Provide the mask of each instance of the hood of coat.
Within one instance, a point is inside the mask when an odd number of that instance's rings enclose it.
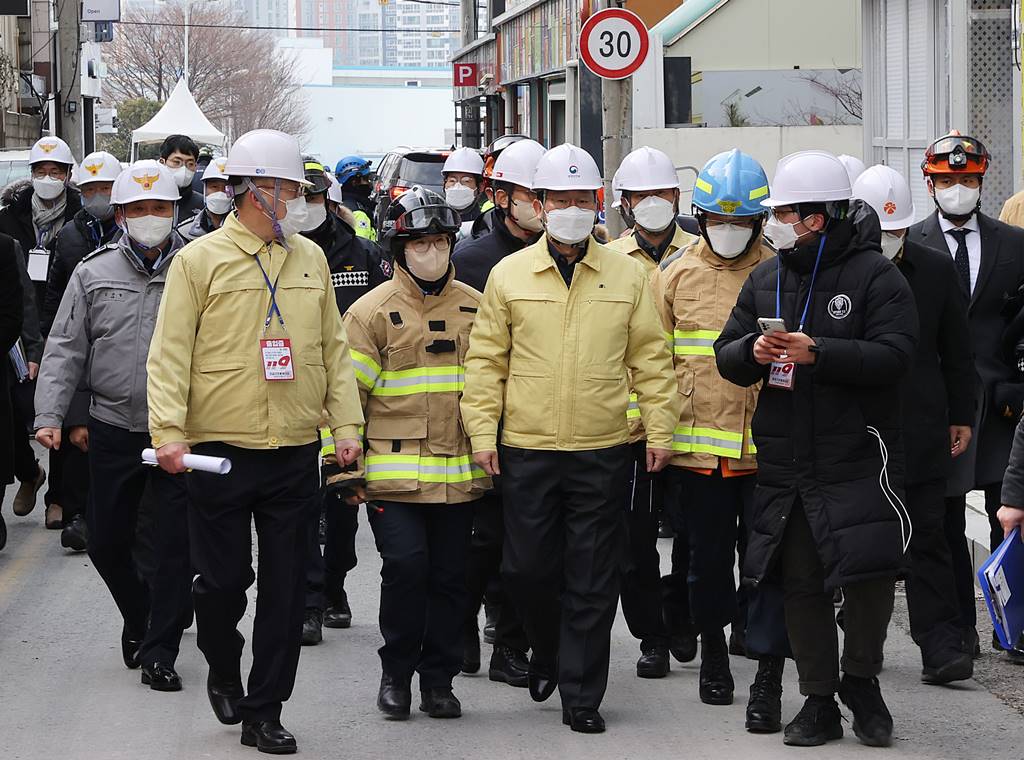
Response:
[[[31,198],[33,191],[30,179],[22,179],[11,183],[4,187],[0,194],[0,205],[14,208],[18,210],[30,210]]]
[[[353,211],[344,205],[339,205],[338,210],[336,215],[351,228],[355,229],[356,223]]]
[[[847,217],[841,221],[835,222],[829,227],[822,254],[821,267],[825,268],[839,264],[853,255],[862,252],[871,252],[881,255],[881,231],[879,219],[873,209],[862,200],[852,200]],[[811,272],[817,257],[819,242],[801,246],[781,254],[786,267],[803,274]]]

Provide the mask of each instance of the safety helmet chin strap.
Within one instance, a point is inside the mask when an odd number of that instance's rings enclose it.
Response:
[[[244,177],[244,184],[250,192],[250,195],[262,211],[272,223],[272,228],[276,239],[285,250],[290,252],[291,248],[287,243],[279,220],[276,214],[276,208],[279,201],[281,182],[280,178],[274,178],[274,185],[273,206],[269,209],[262,196],[261,189],[255,185],[250,177]]]

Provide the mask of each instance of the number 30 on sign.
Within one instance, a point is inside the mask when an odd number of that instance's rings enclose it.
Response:
[[[609,8],[598,12],[588,18],[581,28],[579,43],[579,55],[588,69],[601,78],[617,80],[629,77],[639,69],[647,57],[650,45],[648,31],[641,18],[631,11],[619,8]]]

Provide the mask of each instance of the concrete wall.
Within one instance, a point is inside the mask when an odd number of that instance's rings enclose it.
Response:
[[[4,149],[25,148],[29,147],[40,138],[40,117],[7,111],[4,115],[4,128],[5,140]]]
[[[738,148],[751,155],[763,165],[771,180],[776,164],[781,157],[800,150],[821,149],[838,155],[843,153],[861,157],[863,142],[861,126],[811,126],[801,127],[684,128],[672,129],[635,129],[633,136],[634,148],[646,145],[662,150],[670,156],[677,167],[688,166],[700,168],[715,154],[734,148]],[[691,189],[695,178],[693,171],[680,171],[680,177],[683,189]],[[690,196],[686,192],[682,208],[687,208]]]

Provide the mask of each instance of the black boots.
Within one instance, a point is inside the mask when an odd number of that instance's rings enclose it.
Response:
[[[781,731],[781,714],[782,678],[785,662],[783,657],[766,657],[759,660],[758,670],[750,690],[749,700],[746,710],[746,730],[753,733],[775,733]]]
[[[892,740],[893,722],[891,715],[881,695],[877,678],[862,678],[844,674],[840,682],[839,698],[853,713],[853,730],[862,743],[868,746],[883,747],[889,746]]]
[[[702,702],[712,705],[729,705],[733,703],[734,683],[730,670],[728,648],[723,630],[701,633],[701,664],[699,682],[699,695]]]
[[[663,678],[667,676],[670,670],[668,645],[642,645],[641,649],[642,653],[636,664],[636,675],[641,678]]]
[[[794,746],[820,746],[829,741],[837,740],[843,738],[843,729],[841,723],[841,714],[833,696],[812,695],[807,697],[803,706],[793,720],[785,727],[784,744]]]
[[[404,720],[409,718],[411,705],[411,686],[408,680],[400,681],[385,673],[382,677],[377,702],[378,709],[390,720]]]
[[[306,609],[303,622],[301,638],[301,644],[305,646],[316,645],[322,641],[322,629],[323,619],[322,612],[317,609]]]
[[[529,665],[525,654],[505,646],[494,646],[489,666],[488,676],[491,681],[506,683],[511,686],[526,688],[528,684]]]
[[[447,719],[459,718],[462,714],[460,702],[454,695],[451,687],[435,687],[421,691],[421,698],[420,711],[425,712],[432,718]]]

